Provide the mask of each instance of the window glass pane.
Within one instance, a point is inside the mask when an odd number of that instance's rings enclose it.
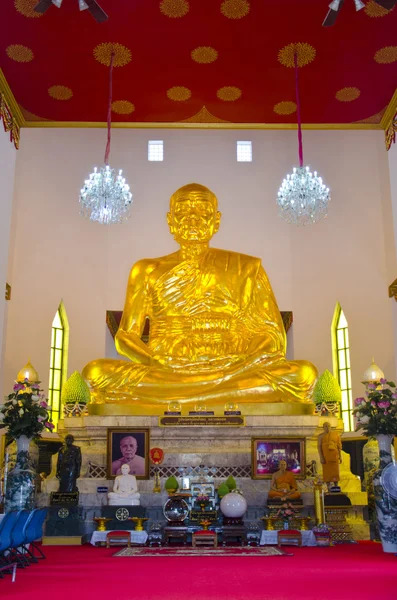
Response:
[[[348,329],[343,330],[345,331],[345,347],[348,348],[349,348],[349,336]]]
[[[348,382],[348,387],[350,390],[352,386],[351,379],[351,373],[350,368],[347,372]]]
[[[54,350],[51,349],[50,358],[50,368],[51,370],[54,366]],[[51,372],[50,374],[50,382],[51,380]],[[50,386],[51,388],[51,383]]]
[[[338,329],[343,328],[347,328],[348,326],[348,324],[345,316],[343,310],[341,310],[340,315],[338,321],[337,327]]]
[[[63,332],[61,329],[57,329],[55,330],[56,332],[55,347],[59,349],[62,349],[63,347]]]
[[[55,370],[54,374],[54,378],[53,389],[56,390],[60,390],[61,378],[61,371],[57,370]]]
[[[342,411],[347,410],[349,409],[349,405],[348,392],[346,391],[342,391]]]
[[[341,369],[345,369],[347,365],[346,364],[346,355],[344,350],[340,350],[338,353],[338,357],[339,367]]]
[[[342,412],[342,417],[345,431],[350,431],[350,422],[349,415],[348,411],[344,411],[346,412]]]
[[[344,339],[344,335],[343,330],[338,330],[337,333],[337,346],[339,350],[345,347]]]
[[[56,329],[52,328],[51,339],[51,347],[54,347],[55,341],[55,330]]]
[[[54,367],[57,369],[61,369],[62,365],[62,350],[55,350],[55,354]]]
[[[148,142],[148,160],[151,161],[163,161],[164,159],[164,154],[163,141],[161,140],[153,140]]]
[[[63,328],[59,312],[58,310],[55,316],[53,321],[52,326],[58,328]]]
[[[341,389],[343,390],[347,388],[347,381],[346,372],[347,371],[343,370],[339,372],[339,381]]]
[[[349,370],[351,366],[350,361],[350,352],[348,352],[350,351],[346,352],[346,358],[347,368],[349,368]]]
[[[252,162],[252,142],[250,141],[237,141],[237,161],[240,162]]]
[[[60,393],[59,391],[53,391],[52,398],[52,404],[51,402],[52,410],[54,411],[59,409]]]

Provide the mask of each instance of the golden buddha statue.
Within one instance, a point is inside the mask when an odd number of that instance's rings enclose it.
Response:
[[[271,287],[259,258],[208,247],[212,236],[218,231],[220,222],[216,196],[207,188],[198,184],[188,184],[172,194],[167,220],[172,234],[180,246],[179,250],[164,257],[140,260],[131,269],[123,314],[115,340],[116,350],[131,360],[99,359],[90,363],[83,369],[83,375],[91,389],[92,402],[146,405],[165,405],[173,400],[183,403],[204,402],[211,405],[219,405],[231,400],[241,403],[309,403],[317,375],[316,367],[306,361],[286,361],[286,336],[281,316]],[[147,317],[151,323],[148,345],[140,340]]]

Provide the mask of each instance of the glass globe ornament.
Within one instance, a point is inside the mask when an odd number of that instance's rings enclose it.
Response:
[[[85,180],[84,186],[81,190],[79,199],[81,207],[80,214],[91,220],[105,225],[122,223],[129,218],[132,201],[133,196],[127,183],[120,170],[118,174],[108,164],[98,170],[95,166],[94,172],[90,174],[89,179]]]
[[[223,515],[228,518],[235,518],[237,519],[243,517],[247,509],[247,502],[245,498],[240,493],[232,492],[223,497],[220,503],[220,509]]]
[[[280,215],[286,222],[298,225],[306,225],[315,223],[327,216],[328,208],[328,204],[331,199],[329,188],[325,186],[321,177],[319,177],[316,171],[312,174],[308,166],[304,167],[294,168],[292,174],[288,174],[283,181],[278,193],[277,201],[280,211]]]

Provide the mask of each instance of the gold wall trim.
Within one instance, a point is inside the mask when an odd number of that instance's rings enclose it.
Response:
[[[1,68],[0,69],[0,92],[4,97],[8,105],[11,112],[19,127],[25,126],[26,123],[20,108],[10,88]]]
[[[20,136],[20,128],[24,121],[22,113],[13,95],[1,69],[0,70],[0,122],[3,121],[5,132],[10,132],[10,140],[14,145],[17,150],[19,148]]]
[[[397,130],[397,88],[385,112],[381,121],[382,126],[385,131],[385,138],[386,150],[388,151],[393,143],[395,142]]]
[[[238,130],[297,130],[297,124],[293,123],[197,123],[178,122],[166,123],[162,122],[158,123],[148,122],[112,122],[112,128],[119,129],[205,129]],[[54,121],[46,120],[48,121],[24,121],[23,127],[36,128],[107,128],[107,122]],[[309,130],[383,130],[382,124],[356,123],[350,123],[310,124],[302,124],[302,129]]]
[[[391,123],[397,111],[397,89],[396,89],[391,100],[390,101],[383,116],[380,124],[383,129],[387,130]]]
[[[394,297],[394,298],[397,302],[397,279],[395,279],[388,289],[389,297],[390,298]]]

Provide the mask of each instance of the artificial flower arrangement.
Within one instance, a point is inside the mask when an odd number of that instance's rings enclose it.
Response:
[[[202,504],[207,505],[209,502],[209,497],[206,495],[198,495],[196,499],[199,504]]]
[[[397,392],[395,383],[382,378],[378,384],[374,383],[365,383],[366,389],[365,397],[356,398],[354,402],[355,407],[353,413],[357,419],[356,431],[362,429],[368,437],[380,434],[395,434],[397,430]]]
[[[289,519],[293,518],[298,511],[291,503],[285,503],[281,505],[281,506],[277,511],[274,516],[274,518],[282,519],[284,521],[291,520]]]
[[[51,431],[55,428],[51,422],[49,411],[50,408],[40,387],[40,382],[30,383],[26,378],[23,382],[17,381],[13,388],[13,392],[6,397],[4,405],[0,410],[0,428],[7,428],[7,433],[12,437],[16,439],[23,435],[29,438],[40,438],[43,430],[46,429]]]

